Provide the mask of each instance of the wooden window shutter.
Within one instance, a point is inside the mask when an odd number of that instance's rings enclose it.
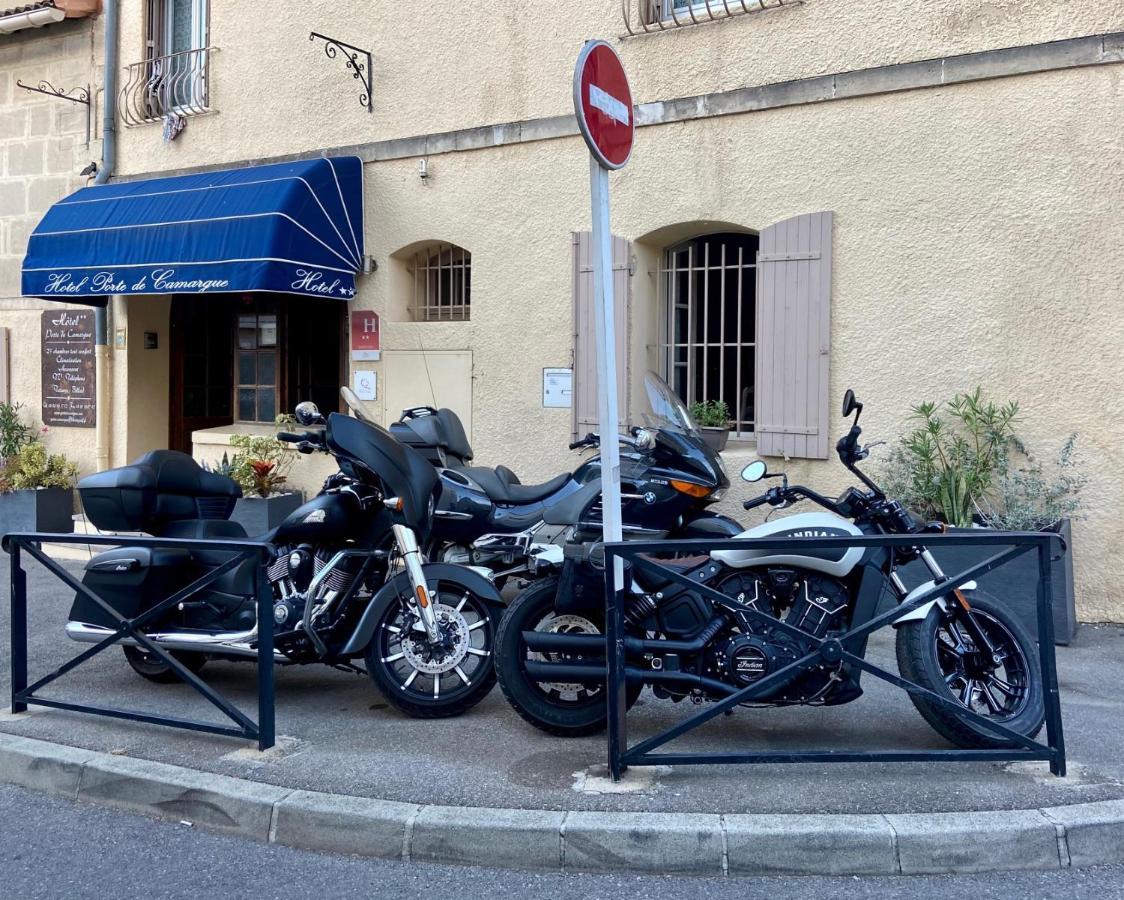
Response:
[[[0,402],[11,403],[10,377],[9,332],[8,327],[0,327]]]
[[[758,455],[826,459],[829,451],[829,366],[833,212],[803,214],[769,226],[761,232],[757,259],[755,416]]]
[[[596,353],[592,232],[584,231],[572,233],[572,258],[573,321],[573,434],[579,437],[598,429],[598,380]],[[618,397],[621,425],[627,421],[629,407],[629,310],[631,294],[631,243],[614,235],[612,242],[618,373]]]

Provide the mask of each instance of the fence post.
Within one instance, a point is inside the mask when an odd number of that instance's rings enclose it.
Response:
[[[1050,769],[1055,776],[1064,777],[1066,770],[1064,741],[1060,710],[1060,700],[1054,643],[1055,639],[1052,596],[1052,554],[1054,545],[1052,539],[1041,539],[1038,544],[1039,581],[1037,602],[1039,656],[1043,681],[1045,721],[1048,744],[1051,750]]]
[[[627,733],[626,716],[627,712],[625,666],[623,631],[623,593],[617,593],[614,574],[616,553],[606,547],[605,562],[606,630],[606,662],[607,668],[606,691],[609,771],[612,782],[619,782],[626,767],[622,763],[622,755],[627,746]]]
[[[11,692],[12,696],[11,709],[13,714],[27,711],[27,703],[17,699],[27,688],[27,617],[26,574],[22,567],[20,543],[16,540],[12,540],[10,553],[11,621],[10,647],[11,651]]]
[[[255,553],[255,560],[257,595],[258,650],[258,749],[264,751],[275,745],[274,643],[273,639],[274,625],[272,595],[261,553]]]

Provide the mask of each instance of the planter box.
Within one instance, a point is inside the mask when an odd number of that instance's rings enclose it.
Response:
[[[19,490],[0,495],[0,534],[20,532],[72,533],[74,529],[73,516],[74,508],[72,488],[48,488],[39,490]]]
[[[303,500],[302,494],[296,491],[272,496],[268,498],[252,497],[238,498],[231,520],[240,523],[250,537],[255,537],[266,533],[279,525],[285,518],[302,504]]]
[[[1037,636],[1038,553],[1032,550],[977,580],[981,589],[1010,606],[1031,634]],[[1066,545],[1065,556],[1052,562],[1052,593],[1055,642],[1064,645],[1071,642],[1077,630],[1073,576],[1073,545],[1070,519],[1063,519],[1053,530],[1060,534]],[[999,546],[976,548],[966,547],[944,548],[933,553],[946,574],[953,575],[1006,549]],[[899,571],[911,588],[930,578],[924,564],[917,560]],[[951,529],[955,533],[970,533],[977,529]]]
[[[725,449],[728,442],[730,433],[727,428],[711,427],[701,427],[703,439],[709,446],[717,452],[721,452]]]

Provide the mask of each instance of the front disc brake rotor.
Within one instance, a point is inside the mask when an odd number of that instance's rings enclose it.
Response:
[[[535,630],[543,633],[590,635],[601,635],[600,629],[589,620],[580,616],[568,614],[564,615],[556,615],[539,623]],[[595,691],[588,686],[575,683],[551,683],[539,682],[540,686],[549,692],[580,694],[584,690]],[[527,658],[536,661],[552,661],[550,657],[538,652],[530,652]]]
[[[465,658],[470,646],[469,626],[462,614],[452,607],[437,603],[435,610],[443,640],[442,646],[434,646],[424,634],[406,638],[402,642],[401,648],[407,662],[415,669],[425,674],[438,675],[451,671]]]

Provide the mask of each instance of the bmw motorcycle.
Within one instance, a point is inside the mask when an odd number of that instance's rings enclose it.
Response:
[[[511,575],[530,579],[562,562],[562,547],[556,541],[569,524],[566,511],[600,493],[600,457],[591,457],[574,471],[563,473],[541,484],[524,485],[510,468],[472,466],[473,452],[459,418],[450,410],[421,407],[405,411],[390,430],[404,443],[422,453],[437,468],[441,487],[428,549],[432,557],[446,562],[489,567],[500,584]],[[661,378],[648,372],[645,384],[651,410],[644,427],[635,427],[619,437],[621,444],[623,530],[626,536],[643,539],[732,536],[742,531],[738,522],[705,509],[721,498],[729,484],[721,458],[705,441],[684,405]],[[592,433],[569,445],[571,450],[595,448],[600,440]],[[594,502],[588,511],[590,522],[600,522],[600,510]]]
[[[433,467],[372,420],[357,397],[346,387],[340,392],[356,417],[332,412],[325,421],[313,403],[301,403],[295,412],[306,433],[277,435],[305,453],[329,452],[340,466],[316,497],[293,512],[275,529],[254,539],[271,545],[267,574],[272,593],[276,664],[322,663],[359,672],[358,660],[391,705],[414,718],[457,716],[478,703],[494,686],[494,637],[503,602],[489,578],[467,567],[425,563],[419,547],[431,525],[438,481]],[[132,465],[92,475],[78,483],[86,515],[100,530],[142,532],[179,539],[247,540],[243,527],[228,519],[242,490],[229,478],[205,471],[187,454],[164,450],[149,453]],[[257,657],[257,561],[247,560],[144,626],[146,636],[194,672],[211,659],[234,660]],[[95,556],[86,566],[83,582],[127,618],[134,618],[236,556],[219,548],[195,550],[122,546]],[[65,631],[73,640],[95,644],[113,633],[118,622],[82,594],[76,595]],[[145,679],[163,683],[179,681],[177,674],[158,655],[135,643],[123,647],[127,662]]]
[[[856,548],[790,551],[731,548],[674,563],[691,578],[769,617],[763,620],[633,566],[630,572],[625,607],[626,702],[633,703],[646,683],[660,699],[718,701],[775,673],[815,649],[817,640],[837,636],[874,618],[886,584],[902,604],[947,578],[925,548]],[[605,726],[604,592],[597,529],[581,527],[579,539],[566,548],[567,563],[557,576],[537,582],[513,601],[501,625],[497,642],[498,675],[503,693],[523,718],[543,731],[562,736],[590,735]],[[949,586],[948,594],[903,615],[895,621],[897,664],[902,677],[1030,738],[1036,735],[1044,723],[1044,693],[1034,639],[1004,604],[969,582]],[[837,444],[839,459],[863,483],[832,499],[769,472],[761,460],[750,464],[741,474],[749,483],[776,476],[782,483],[743,505],[748,509],[768,505],[778,510],[808,499],[825,511],[796,514],[746,530],[740,538],[918,534],[944,527],[918,524],[899,501],[888,497],[857,465],[870,451],[859,444],[861,405],[848,390],[843,404],[843,416],[855,415],[851,429]],[[861,696],[860,671],[842,659],[797,671],[746,706],[839,705]],[[948,741],[965,748],[1006,748],[1010,742],[951,708],[911,693],[912,702],[927,722]],[[895,570],[919,557],[934,579],[910,591]],[[865,637],[846,648],[859,657],[866,653]]]

